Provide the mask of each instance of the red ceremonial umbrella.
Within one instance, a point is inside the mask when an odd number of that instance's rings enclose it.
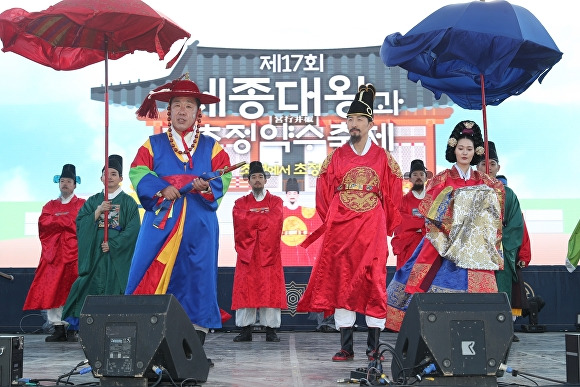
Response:
[[[104,60],[105,64],[105,170],[108,170],[108,130],[109,122],[108,59],[117,59],[139,50],[158,54],[160,61],[164,58],[174,42],[191,35],[168,18],[156,11],[140,0],[63,0],[43,11],[30,13],[20,8],[13,8],[0,13],[0,38],[3,43],[2,51],[15,53],[56,70],[75,70]],[[179,54],[168,63],[167,68],[173,65]],[[107,184],[104,184],[105,198],[108,196]],[[105,228],[105,241],[107,241],[107,228]]]

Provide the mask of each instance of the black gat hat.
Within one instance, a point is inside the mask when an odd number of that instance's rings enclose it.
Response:
[[[76,176],[76,170],[75,165],[71,164],[65,164],[62,169],[62,171],[60,175],[55,175],[53,179],[54,183],[59,183],[60,179],[63,178],[69,178],[71,179],[76,183],[80,184],[82,179],[78,176]]]
[[[261,162],[259,161],[251,161],[249,167],[249,171],[248,173],[243,175],[244,180],[248,180],[251,175],[256,173],[260,173],[264,175],[265,179],[269,179],[271,175],[270,174],[269,172],[265,171],[264,170]]]
[[[373,107],[376,91],[375,87],[371,83],[364,85],[360,85],[357,93],[347,113],[347,116],[364,116],[368,117],[372,122],[373,118]]]

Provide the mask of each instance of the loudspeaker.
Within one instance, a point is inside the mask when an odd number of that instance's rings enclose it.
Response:
[[[114,385],[135,385],[129,378],[140,378],[146,381],[159,379],[155,369],[164,368],[173,380],[193,379],[199,382],[206,382],[209,371],[209,364],[197,333],[183,308],[172,294],[163,295],[127,295],[87,296],[80,315],[79,335],[81,344],[94,376],[107,381]],[[123,377],[121,384],[110,381]]]
[[[406,376],[419,374],[429,364],[435,364],[435,369],[429,376],[465,376],[475,380],[474,375],[485,378],[492,376],[494,380],[501,363],[505,363],[512,342],[513,328],[510,305],[506,293],[415,293],[412,298],[407,310],[396,342],[395,351],[403,364],[399,364],[393,357],[391,368],[394,381]],[[449,379],[446,385],[461,385],[452,383]],[[474,385],[484,385],[481,380]],[[463,385],[472,385],[462,381]]]
[[[0,386],[20,385],[19,380],[23,375],[23,356],[24,336],[0,336]]]
[[[568,383],[576,383],[580,382],[580,335],[576,334],[565,334],[565,341],[566,363],[566,374]]]

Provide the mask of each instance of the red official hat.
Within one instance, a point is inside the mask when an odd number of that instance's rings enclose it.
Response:
[[[166,102],[170,102],[171,98],[178,97],[191,97],[199,100],[203,104],[212,104],[221,101],[218,97],[200,92],[198,87],[194,82],[189,79],[189,74],[187,73],[178,79],[163,85],[149,92],[149,93],[137,111],[138,117],[158,118],[158,113],[156,101]]]

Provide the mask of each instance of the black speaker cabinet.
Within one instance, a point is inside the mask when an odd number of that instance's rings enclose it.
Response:
[[[147,385],[147,380],[157,380],[158,375],[153,368],[165,368],[173,380],[193,379],[200,382],[206,382],[209,371],[209,364],[197,334],[185,311],[173,295],[136,295],[88,296],[81,311],[80,318],[79,335],[82,347],[91,367],[94,376],[108,382],[108,385]],[[135,383],[130,378],[140,378],[143,383]]]
[[[566,365],[567,383],[580,383],[580,334],[566,334],[565,337]]]
[[[513,328],[511,309],[505,293],[418,293],[413,295],[405,316],[396,342],[395,351],[400,357],[407,376],[419,374],[429,362],[434,364],[436,369],[430,376],[454,376],[467,377],[477,381],[476,375],[485,378],[493,375],[494,381],[500,363],[505,363],[512,342]],[[395,380],[404,376],[400,366],[393,358],[391,367],[392,375]],[[483,385],[483,381],[479,381],[474,385]],[[447,385],[456,385],[449,380]],[[464,380],[461,384],[470,385]]]
[[[17,381],[23,376],[23,356],[24,336],[0,336],[0,386],[22,385]]]

